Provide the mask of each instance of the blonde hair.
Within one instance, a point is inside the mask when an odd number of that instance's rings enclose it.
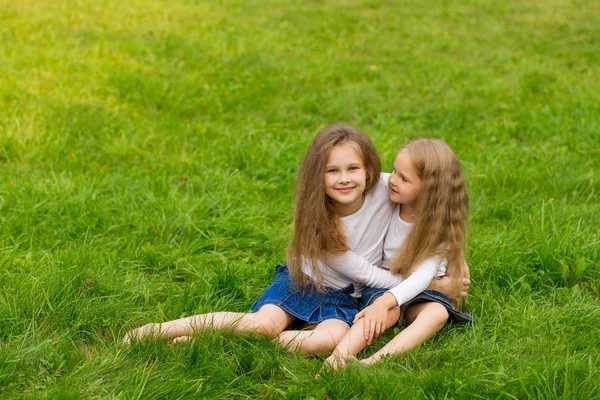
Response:
[[[325,253],[341,253],[348,250],[346,235],[339,219],[334,210],[334,205],[325,192],[324,176],[327,159],[332,148],[339,145],[348,143],[354,145],[362,159],[363,167],[366,173],[366,184],[363,196],[375,187],[380,177],[381,169],[381,163],[377,152],[369,137],[363,132],[356,128],[345,125],[330,125],[318,133],[308,148],[300,169],[297,185],[294,234],[287,250],[288,270],[293,281],[303,286],[310,282],[302,270],[302,258],[310,262],[312,271],[310,280],[318,289],[322,289],[322,274],[318,262]]]
[[[422,188],[417,198],[415,219],[413,227],[408,236],[393,258],[391,267],[392,273],[398,273],[405,277],[409,276],[422,261],[436,254],[447,258],[448,265],[448,274],[453,280],[453,284],[458,286],[463,276],[466,256],[466,238],[465,233],[468,214],[468,196],[460,163],[456,155],[446,143],[440,140],[418,139],[406,143],[399,151],[405,150],[409,155],[416,173],[422,183]]]

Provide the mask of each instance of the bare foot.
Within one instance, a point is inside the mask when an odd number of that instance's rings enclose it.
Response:
[[[372,357],[374,356],[370,357],[360,360],[360,364],[366,366],[370,366],[375,364],[381,361],[381,357]]]
[[[195,338],[192,336],[180,336],[172,340],[171,344],[176,344],[192,342]]]
[[[125,334],[123,338],[123,342],[129,344],[133,341],[138,341],[148,337],[155,339],[157,335],[156,334],[160,332],[160,324],[156,323],[149,323],[138,328],[131,330]]]
[[[360,364],[365,366],[369,366],[374,364],[376,362],[369,358],[366,359],[360,360]]]
[[[316,381],[321,379],[321,374],[324,370],[331,369],[334,373],[340,370],[345,368],[349,362],[356,358],[353,356],[342,357],[335,355],[331,355],[325,360],[323,365],[320,370],[315,376]]]

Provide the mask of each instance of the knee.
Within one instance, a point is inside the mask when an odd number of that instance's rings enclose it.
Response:
[[[281,324],[279,324],[275,321],[271,319],[264,319],[262,320],[256,321],[255,328],[257,333],[272,339],[276,337],[281,333],[282,333],[285,327]]]
[[[345,335],[348,330],[348,328],[343,327],[346,329],[335,330],[331,332],[330,331],[329,342],[331,345],[330,351],[332,351],[341,341]]]
[[[386,325],[387,323],[386,329],[390,328],[391,327],[398,322],[399,318],[400,318],[401,312],[400,308],[396,308],[388,311],[387,320]],[[359,320],[362,321],[363,319]]]
[[[308,354],[320,355],[332,352],[340,342],[344,336],[346,331],[342,330],[334,329],[326,332],[317,332],[302,343],[302,351]]]
[[[433,325],[435,330],[438,331],[442,329],[447,322],[449,318],[449,314],[447,309],[442,305],[437,303],[433,303],[428,313],[429,318]]]
[[[256,313],[254,321],[254,327],[259,334],[266,336],[270,338],[274,338],[284,331],[288,324],[286,318],[278,318],[277,316],[266,314],[262,314]]]
[[[336,339],[335,337],[331,336],[314,336],[302,341],[301,348],[304,353],[314,355],[320,355],[328,353],[334,350],[341,338]]]

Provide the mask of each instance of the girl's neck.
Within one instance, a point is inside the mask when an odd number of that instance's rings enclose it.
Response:
[[[399,217],[404,221],[410,223],[414,223],[416,215],[414,209],[411,205],[407,205],[401,204],[400,207]]]
[[[365,199],[365,195],[363,194],[358,201],[348,204],[336,203],[334,207],[336,215],[341,218],[351,215],[355,213],[361,209],[364,203]]]

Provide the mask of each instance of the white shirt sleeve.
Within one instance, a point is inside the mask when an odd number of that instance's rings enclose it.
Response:
[[[348,251],[340,255],[328,255],[324,263],[341,275],[352,281],[356,282],[368,287],[389,288],[397,286],[404,279],[400,276],[392,275],[390,271],[371,264],[367,259],[351,251]]]
[[[412,274],[398,285],[388,291],[396,298],[399,306],[412,299],[427,288],[436,274],[440,265],[443,261],[443,259],[438,257],[431,257],[422,262]]]

